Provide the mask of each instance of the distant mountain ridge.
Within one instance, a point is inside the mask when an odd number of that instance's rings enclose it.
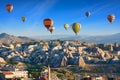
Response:
[[[0,36],[0,43],[4,43],[9,44],[10,43],[23,42],[21,43],[26,42],[35,41],[35,39],[33,39],[26,37],[20,37],[22,36],[17,37],[12,35],[10,35],[6,33],[1,33]]]
[[[76,36],[66,35],[62,35],[58,36],[58,35],[47,36],[43,36],[33,37],[39,39],[40,38],[44,40],[50,40],[51,38],[54,39],[67,40],[77,40],[85,42],[89,42],[100,43],[109,43],[107,44],[112,43],[116,43],[114,42],[120,43],[120,33],[117,33],[117,34],[102,36],[78,36],[80,35]]]
[[[57,39],[64,40],[78,40],[83,42],[87,42],[102,43],[109,43],[107,44],[112,43],[116,43],[114,42],[120,43],[120,33],[115,34],[111,35],[103,36],[78,36],[64,35],[54,35],[42,36],[38,36],[30,38],[28,37],[22,36],[18,36],[18,37],[4,33],[1,33],[0,36],[0,43],[9,43],[13,42],[11,43],[20,42],[24,42],[37,41],[41,39],[42,40],[53,40]]]
[[[104,36],[95,36],[87,37],[83,39],[79,39],[82,41],[92,42],[99,43],[116,43],[114,42],[120,43],[120,33],[118,33],[116,34]]]

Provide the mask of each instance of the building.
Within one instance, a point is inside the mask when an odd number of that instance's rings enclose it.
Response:
[[[44,70],[41,74],[40,79],[36,79],[39,80],[58,80],[58,78],[55,73],[53,73],[52,74],[51,69],[49,65],[48,68]]]
[[[15,71],[1,71],[0,74],[0,79],[3,78],[5,79],[3,80],[12,79],[17,79],[24,80],[28,80],[28,71],[20,71],[16,69]]]

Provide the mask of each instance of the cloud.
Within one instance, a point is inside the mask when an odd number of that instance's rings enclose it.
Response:
[[[59,0],[43,0],[45,1],[41,2],[36,3],[36,4],[33,8],[28,14],[32,16],[32,17],[37,16],[42,17],[44,14],[46,12],[55,5],[55,3]]]

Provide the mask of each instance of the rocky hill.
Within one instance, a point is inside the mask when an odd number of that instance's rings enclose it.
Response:
[[[120,58],[119,54],[120,50],[120,45],[116,43],[112,45],[98,44],[90,43],[86,42],[74,41],[64,41],[55,40],[51,41],[44,41],[36,42],[18,43],[5,44],[1,44],[0,47],[0,56],[3,60],[19,62],[33,63],[35,64],[40,63],[47,66],[49,63],[51,67],[58,67],[62,66],[64,67],[70,65],[78,65],[82,67],[84,67],[80,65],[84,64],[85,67],[85,64],[90,63],[96,64],[97,63],[111,63],[120,62],[119,58]],[[111,49],[112,47],[112,51]],[[116,55],[113,55],[114,54]]]
[[[4,33],[1,33],[0,36],[0,43],[6,43],[7,44],[21,42],[19,43],[23,42],[21,43],[28,42],[35,41],[35,39],[31,39],[26,37],[18,37]]]
[[[42,41],[44,40],[38,41],[33,41],[30,39],[26,37],[17,37],[3,33],[3,34],[0,35],[0,41],[2,42],[0,45],[0,70],[12,70],[15,68],[24,69],[33,70],[36,69],[37,66],[38,70],[41,70],[39,65],[46,66],[50,65],[50,67],[55,68],[60,68],[60,67],[69,69],[70,70],[77,72],[81,72],[81,70],[85,69],[91,72],[96,72],[96,69],[100,74],[102,70],[103,70],[109,73],[110,73],[110,69],[111,70],[115,72],[120,72],[120,64],[119,66],[120,60],[120,44],[116,43],[112,44],[99,44],[88,42],[84,42],[73,40],[56,40]],[[32,64],[32,66],[28,64]],[[34,66],[34,69],[33,68],[33,65]],[[7,43],[9,44],[4,44]],[[29,66],[29,68],[27,67]],[[20,43],[21,42],[23,43]],[[74,67],[71,67],[72,66]]]

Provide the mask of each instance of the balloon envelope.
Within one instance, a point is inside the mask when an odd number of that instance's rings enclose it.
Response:
[[[49,18],[45,19],[44,19],[43,23],[46,28],[49,29],[52,25],[53,27],[53,20]]]
[[[85,13],[88,18],[90,16],[90,12],[87,12]]]
[[[25,22],[26,21],[26,17],[22,17],[22,21]]]
[[[113,14],[109,14],[107,17],[108,21],[111,23],[115,20],[115,16]]]
[[[64,24],[64,28],[67,30],[69,26],[68,24]]]
[[[13,9],[13,5],[11,4],[7,4],[6,6],[6,10],[9,12],[11,12]]]
[[[75,34],[77,35],[81,28],[81,25],[78,23],[73,23],[72,28]]]

